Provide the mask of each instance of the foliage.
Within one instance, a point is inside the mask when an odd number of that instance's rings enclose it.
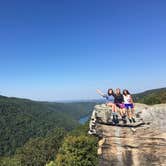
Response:
[[[146,91],[145,92],[133,95],[135,102],[137,102],[151,105],[156,104],[166,103],[166,88],[160,88],[162,89],[157,89]]]
[[[0,159],[0,165],[3,166],[21,166],[21,163],[19,159],[15,157],[4,157]]]
[[[60,150],[55,162],[57,166],[96,166],[97,164],[97,159],[96,161],[97,154],[97,150],[96,146],[94,142],[94,138],[82,135],[80,136],[70,136],[66,137],[61,149]]]
[[[58,166],[96,166],[98,162],[97,149],[97,139],[88,135],[87,136],[88,123],[87,123],[84,125],[80,126],[69,134],[68,135],[65,139],[61,148],[60,149],[55,161],[55,165]]]
[[[30,138],[43,137],[50,131],[54,130],[54,129],[59,127],[64,128],[69,131],[77,126],[78,126],[78,120],[81,116],[85,116],[90,110],[90,107],[93,107],[94,103],[89,104],[84,102],[82,103],[60,103],[38,102],[30,100],[24,99],[15,98],[11,98],[0,96],[0,127],[1,125],[0,132],[0,156],[9,156],[13,154],[17,148],[23,146]]]
[[[56,166],[54,161],[52,161],[47,164],[45,165],[48,166]]]
[[[48,162],[54,159],[62,143],[63,139],[66,134],[65,130],[58,128],[60,129],[56,129],[44,137],[31,138],[24,146],[18,149],[17,149],[16,153],[13,157],[9,157],[3,158],[0,160],[2,164],[0,165],[7,166],[43,166]]]
[[[61,145],[63,139],[65,135],[65,131],[61,129],[57,129],[53,132],[52,132],[45,137],[41,137],[35,138],[30,139],[24,146],[17,150],[16,154],[15,156],[19,158],[20,161],[22,166],[42,166],[46,164],[49,161],[53,160]]]

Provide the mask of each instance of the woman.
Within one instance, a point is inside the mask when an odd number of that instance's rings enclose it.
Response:
[[[129,91],[125,89],[126,90],[123,90],[124,104],[127,111],[128,118],[131,124],[133,121],[135,123],[136,122],[134,116],[134,106],[132,97],[129,92]]]
[[[105,100],[107,100],[106,105],[112,108],[113,120],[114,123],[116,123],[114,124],[119,123],[117,112],[117,108],[115,104],[114,105],[114,101],[115,97],[114,99],[114,93],[113,89],[108,89],[108,90],[107,94],[102,93],[101,91],[97,89],[97,93],[103,97],[107,99]]]
[[[120,114],[124,123],[127,123],[126,118],[126,112],[125,108],[123,94],[122,96],[121,91],[118,87],[116,90],[115,96],[114,94],[115,99],[114,102],[116,105],[120,110]]]

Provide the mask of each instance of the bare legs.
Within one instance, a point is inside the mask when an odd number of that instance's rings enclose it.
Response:
[[[130,120],[132,117],[132,115],[131,108],[127,109],[127,115]]]
[[[115,104],[113,103],[107,103],[107,107],[108,106],[112,108],[112,112],[113,118],[112,120],[113,124],[118,124],[119,122],[117,111],[117,108]]]
[[[134,116],[134,112],[135,112],[134,108],[130,108],[128,109],[127,110],[127,115],[130,122],[131,124],[133,120],[134,124],[136,122]]]
[[[121,108],[120,107],[119,112],[122,118],[125,114],[126,116],[126,109],[125,108]]]
[[[112,107],[112,112],[117,112],[117,108],[115,104],[113,103],[107,103],[107,106]]]

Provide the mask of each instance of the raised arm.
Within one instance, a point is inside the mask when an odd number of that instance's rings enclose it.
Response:
[[[97,88],[96,92],[103,97],[106,95],[103,93],[98,89]]]

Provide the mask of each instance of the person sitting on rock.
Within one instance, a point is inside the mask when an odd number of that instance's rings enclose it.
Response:
[[[120,113],[121,116],[124,123],[127,123],[126,118],[126,112],[125,108],[123,94],[122,96],[121,91],[118,87],[116,90],[116,93],[114,94],[115,100],[114,98],[114,102],[119,109]]]
[[[107,102],[106,101],[106,105],[112,108],[113,120],[112,120],[114,124],[115,124],[119,123],[117,111],[117,108],[115,104],[114,103],[114,98],[115,100],[114,93],[113,89],[108,89],[108,90],[107,94],[102,93],[99,89],[97,89],[97,93],[103,97],[106,98]]]
[[[127,111],[128,118],[131,124],[133,121],[135,123],[136,122],[134,116],[134,106],[132,97],[128,90],[124,89],[126,90],[123,90],[124,104]]]

